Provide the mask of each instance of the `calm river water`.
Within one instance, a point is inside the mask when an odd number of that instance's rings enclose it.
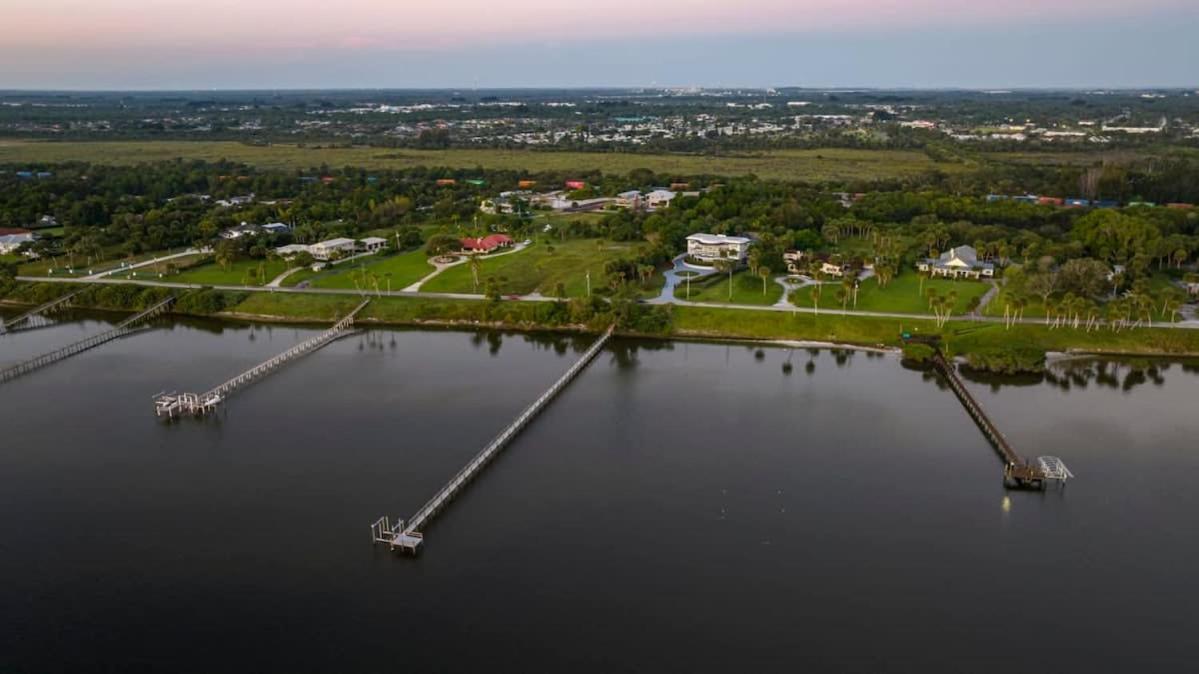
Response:
[[[398,557],[369,543],[369,524],[381,515],[408,516],[569,365],[591,339],[433,331],[378,331],[342,340],[237,394],[218,419],[165,424],[152,415],[151,395],[163,390],[203,390],[311,334],[315,329],[176,323],[102,346],[0,388],[0,672],[112,671],[220,672],[637,671],[1178,671],[1191,668],[1199,627],[1199,423],[1199,376],[1178,364],[1136,371],[1125,365],[1085,366],[1055,382],[969,383],[1020,452],[1061,456],[1078,476],[1063,492],[1006,493],[999,460],[948,390],[889,356],[706,344],[617,341],[431,526],[419,558]],[[104,322],[80,321],[0,339],[0,364],[20,360],[104,328]]]

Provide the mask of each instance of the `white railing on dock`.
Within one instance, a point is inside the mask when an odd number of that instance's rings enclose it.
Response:
[[[131,333],[139,329],[138,324],[166,311],[175,298],[172,296],[141,312],[120,322],[110,330],[42,355],[0,371],[0,383],[6,382],[38,369]]]
[[[33,324],[27,327],[40,327],[50,323],[43,316],[47,313],[62,306],[84,290],[84,287],[76,290],[34,308],[6,322],[0,319],[0,334],[4,334],[19,328],[23,324]]]
[[[173,417],[178,414],[202,415],[213,411],[235,390],[256,380],[288,362],[322,347],[346,334],[346,331],[352,328],[356,315],[370,303],[368,298],[327,330],[294,346],[264,362],[201,394],[189,393],[160,393],[154,397],[155,411],[158,416]]]
[[[610,339],[615,329],[613,325],[547,390],[531,404],[510,424],[475,456],[421,508],[407,522],[400,520],[393,526],[388,527],[388,518],[380,518],[372,527],[372,539],[376,541],[415,551],[423,540],[421,529],[450,501],[538,414],[596,357]]]

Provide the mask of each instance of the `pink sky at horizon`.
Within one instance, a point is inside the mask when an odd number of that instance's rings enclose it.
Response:
[[[3,40],[0,55],[21,50],[63,49],[74,52],[123,51],[169,46],[197,53],[230,50],[246,54],[318,48],[347,50],[370,49],[437,51],[487,44],[546,41],[560,43],[628,37],[828,32],[967,25],[992,22],[1051,21],[1082,15],[1089,21],[1149,11],[1194,7],[1193,0],[1143,0],[1134,7],[1119,0],[1016,0],[967,4],[960,0],[740,0],[735,3],[686,0],[605,0],[600,10],[572,10],[569,0],[510,0],[505,4],[482,0],[458,0],[452,3],[412,2],[408,0],[341,0],[337,2],[306,0],[101,0],[41,0],[0,9]]]

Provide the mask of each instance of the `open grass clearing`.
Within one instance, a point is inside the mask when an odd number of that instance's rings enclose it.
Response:
[[[755,175],[772,179],[814,181],[868,180],[910,177],[931,171],[960,172],[972,170],[968,165],[935,163],[921,151],[832,148],[816,149],[790,149],[722,156],[674,154],[596,153],[495,149],[472,149],[425,150],[366,147],[317,148],[283,144],[261,146],[228,141],[133,141],[59,142],[10,140],[0,142],[0,163],[56,162],[75,161],[124,165],[172,160],[176,158],[242,162],[269,169],[302,170],[326,165],[384,169],[400,169],[421,166],[539,171],[573,171],[593,169],[622,174],[642,167],[668,175]]]
[[[588,271],[593,292],[609,287],[609,280],[604,271],[605,263],[611,260],[636,257],[642,244],[638,244],[592,239],[574,239],[563,242],[539,242],[517,253],[482,258],[477,287],[469,264],[463,264],[446,270],[423,285],[421,290],[429,292],[466,293],[484,292],[487,278],[499,278],[501,291],[506,294],[528,294],[536,292],[549,296],[555,295],[558,283],[563,283],[568,297],[586,296]]]

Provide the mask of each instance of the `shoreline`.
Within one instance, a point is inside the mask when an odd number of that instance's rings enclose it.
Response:
[[[681,306],[672,308],[672,318],[665,332],[646,333],[628,329],[617,330],[619,336],[660,340],[725,342],[795,348],[847,349],[886,354],[902,353],[901,331],[941,336],[946,354],[955,358],[981,353],[1031,347],[1044,353],[1044,366],[1070,359],[1098,356],[1140,358],[1199,358],[1199,330],[1141,328],[1136,331],[1078,333],[1026,325],[1010,331],[994,326],[981,326],[968,322],[960,326],[952,323],[938,331],[931,320],[915,318],[905,320],[864,317],[814,317],[809,314],[752,314],[735,309]],[[362,326],[430,328],[578,334],[598,334],[602,327],[578,323],[551,323],[539,320],[535,303],[485,302],[477,300],[386,297],[373,304],[358,321]],[[209,313],[194,311],[172,311],[173,316],[254,324],[327,325],[347,310],[344,306],[357,296],[255,293],[242,297],[222,291],[213,291],[238,300],[226,308]],[[139,308],[87,305],[73,309],[111,314],[128,314]],[[0,299],[0,307],[15,309],[36,306],[33,299],[21,300],[10,297]]]

